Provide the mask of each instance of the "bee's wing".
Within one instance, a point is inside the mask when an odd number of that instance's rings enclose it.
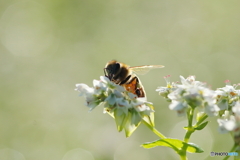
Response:
[[[165,66],[161,65],[145,65],[141,66],[129,67],[129,69],[130,69],[135,73],[138,75],[143,75],[150,71],[152,69],[162,68]]]

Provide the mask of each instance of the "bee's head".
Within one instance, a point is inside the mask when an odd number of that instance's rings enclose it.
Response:
[[[107,77],[112,81],[114,76],[118,74],[120,70],[121,65],[117,61],[113,60],[109,62],[108,62],[105,67],[104,70],[105,76]]]

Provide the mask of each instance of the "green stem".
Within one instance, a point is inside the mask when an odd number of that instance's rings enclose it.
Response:
[[[152,128],[152,131],[158,136],[163,139],[166,138],[166,137],[155,128]]]
[[[192,133],[195,131],[192,124],[193,120],[194,110],[194,108],[190,107],[187,112],[188,120],[188,126],[187,131],[184,138],[184,142],[188,143],[189,140]],[[188,145],[184,145],[181,150],[181,154],[180,152],[179,154],[181,158],[181,160],[187,160],[186,154],[187,146]]]
[[[159,137],[162,139],[167,138],[165,136],[154,127],[153,127],[145,121],[143,119],[144,124],[154,133]]]
[[[188,115],[189,113],[189,122],[188,127],[192,127],[192,123],[194,111],[194,108],[190,108]]]
[[[186,133],[184,138],[184,142],[188,143],[189,140],[191,135],[194,131],[194,129],[192,125],[193,117],[194,113],[194,109],[190,107],[190,109],[188,111],[188,129]]]
[[[180,155],[180,160],[187,160],[186,155]]]
[[[229,152],[234,152],[238,146],[237,144],[234,144],[232,148]],[[227,160],[230,156],[226,156],[223,160]]]
[[[188,143],[191,135],[194,131],[193,127],[192,129],[191,127],[186,133],[184,138],[184,142]]]

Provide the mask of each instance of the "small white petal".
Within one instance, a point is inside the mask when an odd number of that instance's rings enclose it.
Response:
[[[221,119],[217,119],[217,121],[219,125],[219,132],[222,133],[228,133],[229,132],[225,127],[224,125],[226,121]]]
[[[232,106],[232,110],[236,115],[240,115],[240,102],[236,102],[235,106],[233,108]]]
[[[99,104],[93,101],[92,101],[88,103],[87,106],[87,107],[91,108],[88,110],[91,111],[96,107],[99,105]]]
[[[235,129],[236,125],[235,120],[225,120],[219,119],[217,120],[219,124],[219,128],[221,133],[226,133],[230,131],[233,131]]]
[[[217,89],[215,92],[216,94],[222,97],[223,96],[227,96],[226,92],[222,91],[224,90]]]
[[[108,96],[105,100],[108,104],[113,105],[116,103],[116,98],[114,94],[112,94]]]
[[[177,88],[177,89],[169,94],[168,93],[168,98],[172,100],[179,100],[181,98],[181,94],[183,90],[183,88]]]
[[[100,80],[105,83],[109,83],[111,81],[105,76],[100,76]]]
[[[234,121],[227,121],[225,124],[225,128],[230,131],[233,131],[235,129],[236,125]]]
[[[127,93],[130,99],[136,99],[137,97],[138,96],[130,92]]]
[[[144,104],[145,101],[143,100],[144,99],[138,98],[135,100],[131,101],[132,106],[135,106],[133,107],[138,106]]]
[[[158,87],[156,90],[156,91],[161,93],[164,92],[164,93],[168,92],[169,88],[165,87]]]
[[[188,85],[189,84],[185,78],[184,77],[180,75],[180,80],[183,85]]]
[[[191,83],[195,81],[195,76],[189,76],[188,78],[187,76],[187,81]]]
[[[79,84],[76,84],[76,87],[78,88],[74,89],[80,92],[80,96],[85,95],[90,93],[90,94],[94,93],[94,89],[85,84],[81,84],[83,83]]]
[[[222,116],[223,119],[229,119],[230,118],[230,114],[228,110],[225,110],[224,114]]]
[[[211,105],[207,104],[205,107],[205,113],[206,113],[210,116],[217,116],[218,115],[218,111],[220,111],[219,107],[216,105],[215,104]]]
[[[140,105],[139,105],[134,108],[139,112],[141,112],[145,111],[150,110],[150,108],[144,104]]]
[[[119,90],[114,90],[113,93],[116,97],[121,98],[119,97],[123,97],[122,92],[118,91]]]
[[[129,108],[130,108],[130,106],[129,102],[122,97],[120,98],[116,98],[116,102],[120,107]]]
[[[173,110],[181,110],[186,107],[187,107],[186,103],[178,101],[174,101],[176,100],[172,101],[172,102],[169,106],[170,109]]]
[[[107,88],[106,84],[101,81],[97,80],[93,80],[93,85],[96,90],[100,90],[105,91],[107,90]]]
[[[122,92],[126,91],[124,87],[121,86],[114,83],[115,87],[115,89],[121,92]]]

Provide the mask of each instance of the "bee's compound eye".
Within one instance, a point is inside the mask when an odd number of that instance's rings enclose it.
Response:
[[[120,68],[120,64],[118,63],[114,64],[114,65],[112,69],[112,72],[116,73]]]

